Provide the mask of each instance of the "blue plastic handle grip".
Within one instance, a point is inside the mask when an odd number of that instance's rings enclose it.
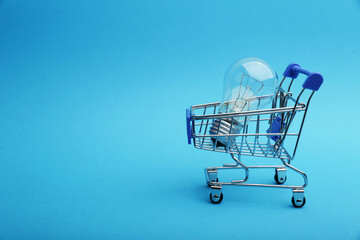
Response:
[[[189,109],[186,109],[186,120],[187,134],[188,144],[191,144],[192,133],[191,126],[191,113]]]
[[[289,64],[284,73],[283,76],[292,78],[296,79],[300,73],[304,74],[308,76],[303,84],[303,88],[309,89],[314,91],[318,91],[323,82],[323,78],[321,74],[315,72],[311,72],[307,70],[301,68],[300,65],[299,65],[295,63],[291,63],[293,64]]]

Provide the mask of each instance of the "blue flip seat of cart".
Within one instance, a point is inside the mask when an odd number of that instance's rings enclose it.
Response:
[[[269,126],[269,130],[268,128],[266,132],[269,133],[279,133],[281,130],[283,126],[284,128],[285,124],[282,120],[281,117],[276,117],[273,121],[271,125],[271,131]],[[269,136],[272,140],[277,141],[280,137],[281,136],[273,135],[271,136]]]

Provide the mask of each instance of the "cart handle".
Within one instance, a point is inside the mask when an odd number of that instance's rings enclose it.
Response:
[[[193,136],[192,137],[191,122],[191,113],[189,109],[186,109],[186,122],[187,132],[187,136],[188,144],[191,144],[191,139]]]
[[[315,72],[311,72],[307,70],[301,68],[300,65],[299,65],[295,63],[291,63],[293,64],[289,64],[284,73],[283,76],[291,78],[296,79],[300,73],[304,74],[308,76],[302,86],[304,88],[309,89],[314,91],[318,91],[323,82],[323,78],[321,74]]]

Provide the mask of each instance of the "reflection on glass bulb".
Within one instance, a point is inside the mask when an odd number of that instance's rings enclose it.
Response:
[[[251,111],[263,108],[271,102],[275,95],[278,79],[276,74],[267,63],[262,60],[255,58],[246,58],[235,63],[229,68],[225,76],[223,98],[218,113],[235,113],[245,111]],[[245,125],[245,117],[235,117],[233,118],[224,118],[214,120],[210,129],[210,134],[213,135],[239,134]],[[219,137],[217,138],[212,138],[213,142],[217,147],[222,146],[226,148],[232,146],[235,140],[235,137]],[[246,120],[249,121],[249,116]]]

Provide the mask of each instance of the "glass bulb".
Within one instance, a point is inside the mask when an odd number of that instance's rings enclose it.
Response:
[[[236,62],[227,70],[224,81],[223,97],[218,112],[219,114],[226,113],[235,113],[245,111],[250,111],[262,109],[272,101],[276,93],[278,81],[277,75],[265,61],[255,58],[247,58]],[[230,118],[215,119],[210,129],[210,134],[214,135],[235,134],[239,134],[245,124],[245,117],[236,117]],[[219,137],[217,138],[212,138],[214,144],[225,147],[232,146],[235,140],[235,137]],[[246,121],[250,121],[250,117],[247,117]]]

